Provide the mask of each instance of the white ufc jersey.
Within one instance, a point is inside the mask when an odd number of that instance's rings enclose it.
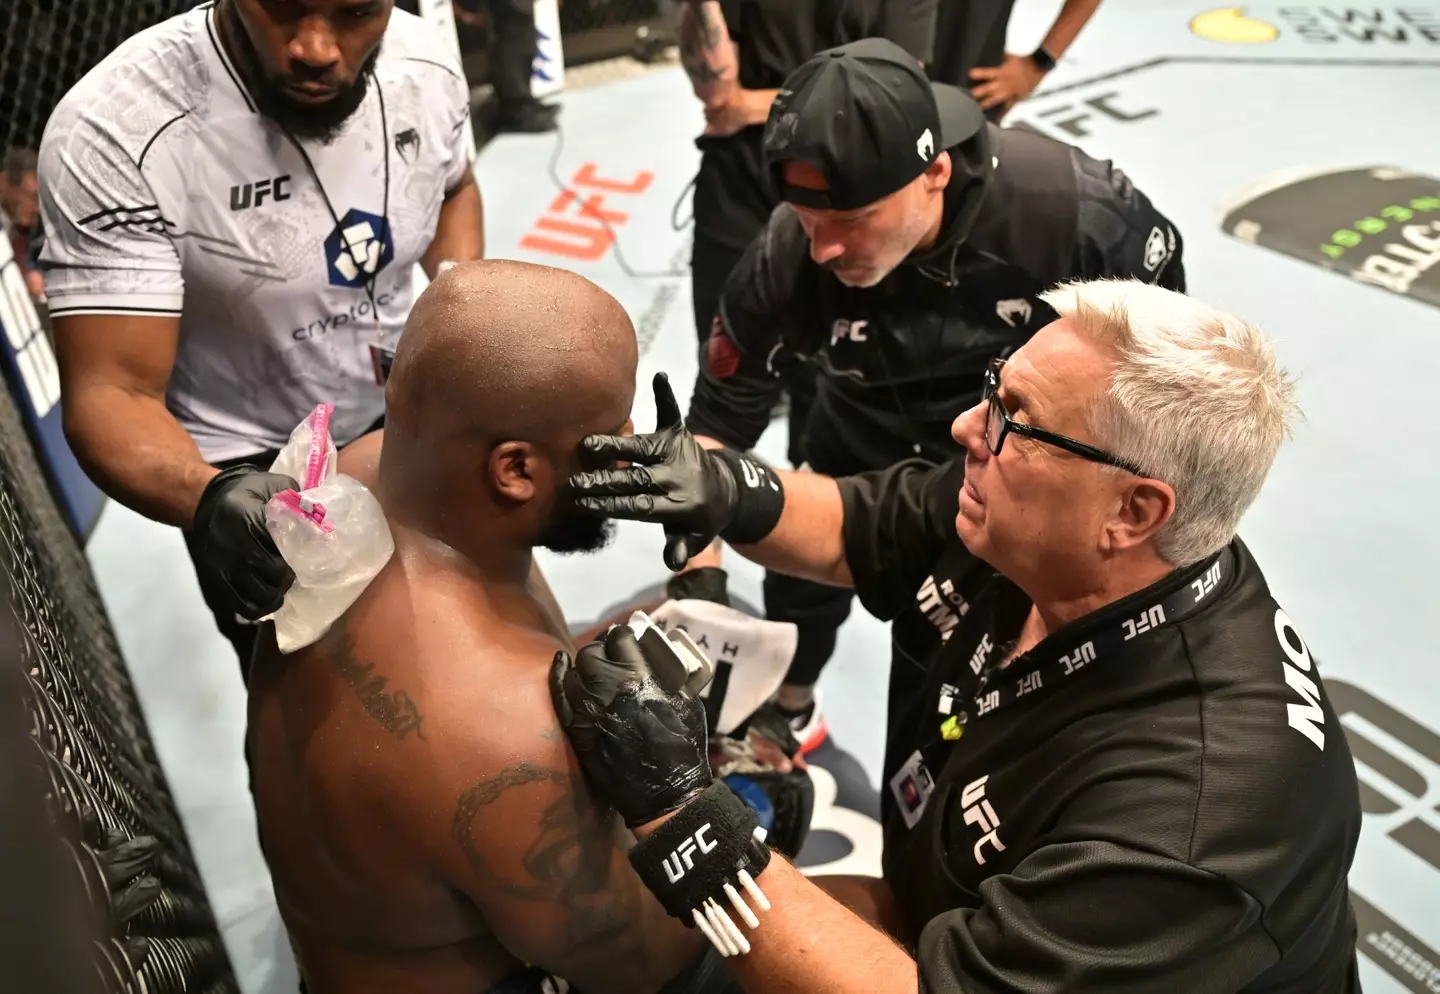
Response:
[[[468,88],[453,47],[420,18],[394,10],[365,100],[331,145],[302,140],[319,183],[292,141],[274,123],[258,114],[219,38],[214,4],[206,4],[131,37],[81,80],[57,106],[43,136],[39,169],[45,237],[42,259],[51,314],[179,315],[180,339],[166,405],[212,462],[282,447],[294,427],[319,403],[335,403],[332,431],[341,444],[356,437],[383,414],[383,393],[371,365],[371,344],[393,348],[412,304],[412,270],[434,237],[443,198],[471,168]]]

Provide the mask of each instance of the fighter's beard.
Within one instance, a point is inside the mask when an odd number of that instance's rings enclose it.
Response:
[[[272,121],[294,137],[329,144],[338,137],[346,121],[351,118],[363,102],[368,89],[368,83],[383,47],[383,38],[364,62],[354,82],[326,103],[313,105],[298,104],[288,96],[284,88],[286,80],[271,78],[265,74],[258,54],[241,20],[233,0],[226,0],[219,7],[222,24],[222,41],[239,68],[258,112]],[[295,81],[309,81],[297,76]]]
[[[540,547],[561,554],[596,552],[608,545],[615,535],[615,524],[613,520],[590,515],[563,501],[556,506],[536,543]]]

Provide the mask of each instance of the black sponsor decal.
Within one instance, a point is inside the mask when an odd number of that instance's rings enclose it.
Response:
[[[1271,187],[1227,211],[1221,228],[1235,238],[1269,248],[1377,287],[1440,307],[1440,179],[1386,165],[1315,174]]]

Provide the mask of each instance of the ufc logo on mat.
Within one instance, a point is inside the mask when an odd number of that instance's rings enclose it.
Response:
[[[704,836],[711,828],[711,823],[706,823],[690,837],[685,839],[663,862],[666,875],[670,883],[678,883],[689,870],[693,868],[693,856],[697,848],[702,855],[710,852],[719,844],[712,840],[707,842]]]
[[[1124,621],[1123,624],[1126,630],[1125,640],[1127,641],[1137,636],[1163,624],[1166,619],[1162,605],[1156,604],[1140,615],[1137,619]]]
[[[964,821],[968,824],[977,825],[984,835],[974,844],[973,853],[978,865],[984,865],[986,861],[981,849],[988,841],[997,852],[1004,852],[1005,846],[998,838],[999,818],[990,802],[985,796],[985,786],[988,779],[988,774],[967,785],[962,792],[961,803],[964,810]]]

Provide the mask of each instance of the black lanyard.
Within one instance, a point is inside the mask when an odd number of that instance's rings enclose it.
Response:
[[[383,253],[389,239],[389,224],[388,208],[390,192],[390,146],[386,108],[383,91],[376,74],[372,70],[370,78],[375,87],[379,105],[382,133],[384,183],[380,240],[381,261],[366,281],[364,286],[376,323],[377,332],[382,329],[375,292],[375,283],[383,266]],[[341,221],[308,154],[301,143],[287,130],[282,128],[283,132],[297,150],[315,182],[334,224],[334,231],[359,272],[365,272],[365,267],[356,253],[355,247],[345,240],[340,230]]]
[[[950,741],[958,739],[967,723],[989,715],[1029,695],[1062,682],[1090,668],[1104,658],[1112,657],[1136,639],[1180,621],[1198,611],[1208,596],[1230,578],[1235,568],[1233,551],[1229,545],[1198,570],[1195,579],[1162,598],[1088,633],[1035,666],[1019,666],[1020,675],[1011,679],[1000,665],[1001,651],[992,621],[971,651],[956,661],[964,677],[979,675],[973,692],[962,697],[958,681],[942,684],[937,710],[947,716],[941,726],[941,738]],[[1045,648],[1048,654],[1053,638],[1046,638],[1036,649]],[[1018,658],[1023,662],[1034,650]]]

